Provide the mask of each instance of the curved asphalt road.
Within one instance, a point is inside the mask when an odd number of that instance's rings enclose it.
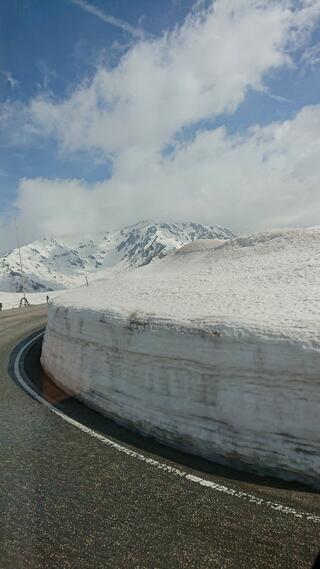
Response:
[[[27,358],[26,367],[53,405],[100,434],[100,439],[68,422],[29,396],[17,386],[7,372],[10,352],[18,342],[45,324],[46,307],[0,312],[0,501],[0,569],[72,568],[77,569],[156,569],[160,568],[207,569],[298,569],[311,568],[320,547],[320,495],[304,488],[247,476],[174,451],[130,433],[71,399],[67,399],[43,378],[36,360],[39,350],[36,345]],[[198,483],[190,474],[226,487],[231,493],[222,492]],[[122,447],[103,443],[102,437],[118,442]],[[146,457],[158,462],[145,462]],[[134,451],[126,455],[126,448]],[[172,467],[166,470],[161,465]]]

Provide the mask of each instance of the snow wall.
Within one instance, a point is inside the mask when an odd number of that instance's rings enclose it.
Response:
[[[65,306],[58,298],[49,305],[49,314],[42,355],[42,364],[45,370],[61,387],[112,419],[145,435],[154,437],[167,444],[221,463],[287,479],[293,479],[320,488],[320,448],[319,425],[320,391],[320,352],[284,338],[268,337],[267,341],[253,331],[238,331],[227,326],[201,328],[194,325],[183,326],[165,319],[122,313],[116,310],[96,310]]]

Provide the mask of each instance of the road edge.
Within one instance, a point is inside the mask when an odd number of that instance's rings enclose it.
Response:
[[[33,399],[42,404],[52,412],[74,427],[84,432],[117,451],[125,454],[145,463],[150,466],[164,471],[177,477],[186,479],[191,482],[220,493],[229,495],[236,499],[240,499],[245,500],[258,506],[263,506],[269,509],[275,510],[284,515],[289,515],[297,518],[304,519],[309,522],[320,523],[320,516],[315,515],[305,511],[299,511],[294,508],[275,502],[259,498],[245,491],[239,491],[223,484],[219,484],[210,480],[205,479],[146,456],[120,444],[97,432],[76,420],[70,417],[62,411],[52,405],[41,396],[34,388],[32,383],[28,377],[24,368],[24,364],[28,349],[29,349],[43,336],[45,328],[42,328],[20,341],[12,351],[9,358],[8,372],[10,376],[18,386]]]

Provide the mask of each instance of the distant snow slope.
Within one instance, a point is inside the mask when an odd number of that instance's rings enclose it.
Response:
[[[85,275],[93,279],[100,277],[104,270],[109,267],[121,266],[139,266],[147,264],[157,257],[161,257],[195,239],[228,239],[233,236],[231,232],[218,226],[205,226],[194,223],[157,223],[141,222],[116,232],[97,235],[93,238],[69,244],[52,239],[44,239],[25,246],[21,248],[25,280],[25,289],[29,292],[39,292],[73,287],[81,285],[85,282]],[[18,250],[16,248],[0,260],[0,291],[15,292],[21,290],[21,274]]]
[[[15,308],[19,308],[22,295],[21,293],[12,293],[0,291],[0,301],[2,304],[2,310],[9,310]],[[37,305],[46,303],[46,297],[48,294],[50,299],[51,299],[62,293],[59,290],[57,291],[53,291],[41,293],[27,293],[27,299],[31,305]]]
[[[43,366],[57,382],[86,402],[116,420],[170,444],[221,462],[308,482],[319,487],[320,473],[320,438],[318,420],[320,410],[320,229],[269,232],[234,239],[222,245],[219,241],[194,241],[153,264],[123,273],[120,279],[110,273],[109,278],[82,290],[64,292],[49,305],[49,317],[42,357]]]

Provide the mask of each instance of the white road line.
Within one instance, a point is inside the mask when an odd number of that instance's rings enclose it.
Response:
[[[220,493],[229,495],[235,498],[245,500],[258,506],[264,506],[280,513],[288,515],[313,522],[320,523],[320,516],[315,515],[308,512],[297,510],[279,503],[265,500],[243,491],[236,490],[224,485],[219,484],[188,473],[184,471],[150,458],[119,444],[87,427],[79,422],[71,418],[60,410],[53,406],[30,387],[24,380],[20,372],[20,361],[23,354],[29,346],[42,336],[43,331],[23,345],[17,355],[14,364],[14,370],[15,376],[21,387],[35,399],[65,421],[98,440],[104,444],[118,451],[158,469],[163,470],[169,473]]]

